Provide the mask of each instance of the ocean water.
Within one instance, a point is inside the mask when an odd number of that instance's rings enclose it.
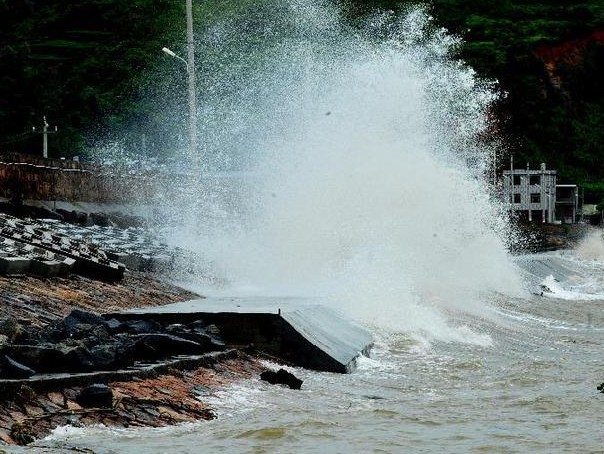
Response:
[[[369,452],[374,453],[438,452],[481,453],[487,452],[510,453],[544,452],[551,453],[598,453],[604,451],[604,436],[601,420],[602,395],[595,388],[604,381],[602,354],[604,343],[604,308],[603,262],[582,261],[572,252],[548,254],[568,266],[580,262],[581,273],[558,283],[563,299],[554,294],[512,299],[504,295],[491,295],[490,306],[495,313],[489,320],[465,315],[454,316],[449,323],[468,329],[467,342],[431,340],[417,334],[375,332],[377,341],[370,358],[362,357],[355,372],[347,375],[324,373],[292,368],[293,373],[305,380],[301,390],[296,391],[254,380],[240,382],[209,398],[219,414],[216,420],[161,429],[61,428],[37,446],[89,448],[98,453],[152,453],[175,452],[281,453],[292,452],[325,453]],[[577,284],[587,284],[589,293],[577,291]]]
[[[196,251],[201,259],[171,277],[205,295],[317,297],[372,330],[377,342],[369,358],[361,358],[354,374],[340,375],[293,369],[305,384],[296,392],[250,379],[211,397],[218,414],[217,420],[161,429],[60,428],[37,446],[89,448],[99,453],[227,452],[232,453],[362,453],[453,452],[467,453],[602,452],[604,447],[601,416],[602,398],[595,388],[604,381],[603,352],[604,342],[604,245],[598,231],[576,250],[514,257],[506,251],[516,238],[489,184],[494,158],[501,160],[505,150],[489,112],[500,95],[495,82],[482,80],[455,55],[460,40],[435,26],[424,8],[413,9],[404,14],[378,12],[352,27],[332,4],[295,0],[256,5],[253,11],[229,17],[199,35],[198,48],[206,58],[201,79],[199,127],[205,167],[183,187],[164,187],[165,211],[161,228],[167,242]]]

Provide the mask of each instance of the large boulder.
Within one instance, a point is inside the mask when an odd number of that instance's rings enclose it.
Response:
[[[90,357],[94,370],[111,370],[116,369],[122,366],[130,364],[124,356],[120,354],[119,348],[119,344],[115,343],[110,344],[101,344],[94,346],[89,349],[90,353]]]
[[[33,344],[54,343],[59,343],[68,339],[89,339],[90,342],[96,343],[105,341],[109,335],[109,328],[106,321],[101,317],[95,314],[77,309],[74,309],[69,315],[62,320],[55,321],[36,331],[29,332],[20,338],[21,343]]]
[[[84,408],[111,408],[113,404],[113,394],[111,389],[106,384],[93,384],[82,389],[76,398],[76,402]]]
[[[165,333],[198,343],[203,351],[207,352],[223,350],[225,349],[225,344],[218,336],[207,333],[203,327],[194,326],[193,329],[190,325],[175,324],[166,326]]]
[[[104,318],[96,314],[78,309],[73,309],[71,312],[64,320],[65,325],[69,327],[75,325],[79,324],[98,325],[105,326],[106,322]]]
[[[287,386],[293,389],[300,389],[303,381],[299,379],[289,372],[282,368],[277,371],[277,372],[269,370],[262,372],[260,376],[261,380],[267,381],[271,384],[282,384]]]
[[[175,355],[188,354],[200,354],[205,352],[201,346],[196,342],[181,338],[170,334],[153,333],[151,334],[146,334],[132,335],[131,338],[134,341],[131,347],[131,353],[135,359],[159,359]]]

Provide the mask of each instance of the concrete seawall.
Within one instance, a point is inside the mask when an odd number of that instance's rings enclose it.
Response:
[[[104,318],[115,318],[119,320],[151,319],[164,323],[188,323],[200,319],[207,323],[215,324],[220,331],[220,336],[228,345],[239,346],[247,346],[251,344],[256,348],[298,366],[323,371],[346,373],[354,369],[357,356],[368,353],[374,341],[370,332],[330,308],[309,300],[293,298],[209,298],[200,299],[153,308],[136,309],[117,313],[106,314]]]
[[[122,169],[105,166],[97,166],[70,160],[46,159],[30,155],[12,154],[1,154],[0,159],[0,197],[4,197],[14,201],[30,200],[37,200],[81,202],[132,202],[149,199],[153,193],[153,183],[155,176],[145,172],[131,173],[125,174]]]

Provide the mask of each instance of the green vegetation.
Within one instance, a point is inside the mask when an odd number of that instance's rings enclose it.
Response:
[[[96,137],[114,128],[131,136],[133,131],[142,131],[153,122],[153,111],[146,103],[149,98],[144,95],[150,62],[157,60],[162,46],[175,41],[173,21],[184,15],[184,6],[170,0],[158,1],[132,0],[125,2],[117,0],[39,1],[10,1],[0,1],[0,130],[0,145],[9,151],[39,152],[41,140],[39,136],[27,133],[33,127],[42,127],[42,115],[47,115],[51,126],[58,125],[61,131],[49,141],[51,156],[69,156],[83,153],[94,144],[86,142],[85,137]],[[119,138],[132,141],[132,136]]]
[[[127,148],[139,149],[144,132],[149,153],[160,154],[183,138],[182,119],[186,79],[178,61],[167,62],[160,50],[165,45],[184,56],[184,1],[164,0],[77,0],[70,2],[0,0],[0,150],[38,152],[41,138],[28,132],[32,126],[41,126],[42,115],[46,114],[51,125],[58,125],[61,131],[50,140],[50,152],[52,156],[83,154],[96,145],[89,139],[121,141]],[[557,169],[565,182],[575,182],[585,187],[587,201],[600,201],[604,196],[604,15],[604,2],[597,0],[575,2],[520,0],[432,0],[429,7],[438,24],[464,39],[458,55],[486,79],[496,79],[505,95],[494,110],[500,121],[500,131],[519,165],[529,160],[534,167],[543,161]],[[253,27],[255,14],[262,14],[262,8],[277,8],[276,3],[269,0],[214,0],[194,3],[197,29],[203,29],[220,21],[245,21],[242,26]],[[341,5],[347,18],[352,22],[381,10],[403,11],[413,2],[405,0],[333,0]],[[229,62],[228,47],[204,49],[203,71],[224,70],[224,64],[232,65],[231,73],[236,73],[238,64],[233,57]],[[152,104],[157,98],[162,100],[162,106]],[[258,39],[267,38],[259,32]]]
[[[502,133],[518,166],[528,162],[535,168],[541,162],[546,162],[549,168],[557,169],[564,182],[579,183],[586,191],[586,201],[599,201],[604,195],[604,87],[602,83],[604,72],[604,4],[601,0],[583,1],[572,4],[559,0],[541,1],[521,0],[513,2],[508,0],[431,0],[431,11],[437,22],[451,32],[461,37],[464,42],[459,51],[459,56],[477,71],[480,76],[498,81],[501,88],[506,95],[496,108]],[[399,11],[412,2],[381,0],[350,0],[356,15],[369,14],[374,7]]]

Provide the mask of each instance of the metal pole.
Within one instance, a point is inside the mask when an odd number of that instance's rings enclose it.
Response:
[[[47,136],[48,132],[48,128],[49,124],[47,123],[46,116],[43,116],[43,133],[42,131],[43,137],[43,157],[46,158],[48,157],[48,140]]]
[[[541,222],[546,223],[545,214],[545,209],[549,207],[549,198],[547,204],[545,200],[542,200],[546,197],[547,182],[545,179],[545,163],[541,163],[541,176],[540,180],[541,186],[541,193],[540,197],[541,201]]]
[[[53,130],[49,130],[49,125],[46,119],[46,117],[44,114],[43,119],[42,131],[36,130],[36,127],[32,127],[32,131],[35,133],[41,133],[43,137],[43,158],[48,158],[48,134],[58,133],[58,127],[56,125]]]
[[[191,158],[197,165],[200,161],[197,155],[196,111],[195,80],[194,46],[193,25],[192,0],[186,0],[187,44],[188,90],[189,114],[189,141]]]

